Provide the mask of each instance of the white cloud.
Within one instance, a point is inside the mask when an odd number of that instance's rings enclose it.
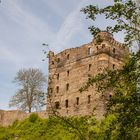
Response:
[[[47,73],[47,63],[41,63],[41,58],[42,60],[43,55],[41,51],[44,48],[41,48],[41,44],[45,42],[45,43],[49,43],[52,50],[57,52],[70,47],[74,47],[78,42],[78,45],[89,39],[90,33],[88,33],[87,24],[85,27],[84,19],[86,22],[86,18],[82,17],[82,13],[80,13],[80,9],[86,5],[94,3],[94,0],[73,0],[71,5],[65,5],[64,1],[58,2],[60,0],[51,0],[51,2],[47,0],[41,0],[46,2],[46,8],[48,5],[53,12],[47,11],[43,16],[57,15],[59,17],[50,17],[56,22],[56,26],[59,27],[58,23],[57,23],[56,19],[61,18],[60,20],[65,19],[59,23],[63,22],[57,33],[53,32],[52,26],[50,27],[51,22],[41,18],[33,12],[32,6],[29,6],[30,10],[25,10],[25,0],[21,5],[20,0],[6,0],[1,3],[0,8],[0,65],[2,66],[0,72],[1,79],[0,84],[3,83],[3,85],[0,85],[2,87],[7,87],[5,88],[0,88],[0,102],[5,99],[4,103],[0,105],[1,106],[7,103],[10,96],[14,94],[14,88],[16,88],[11,82],[13,78],[16,73],[20,68],[29,67],[38,67],[44,70],[45,73]],[[26,4],[28,4],[28,0],[26,0]],[[75,5],[73,7],[73,4],[78,4],[77,6]],[[36,5],[39,1],[36,1]],[[53,14],[57,12],[59,14]],[[66,7],[68,7],[68,11]],[[9,90],[12,89],[13,91]]]
[[[65,19],[62,25],[61,26],[61,27],[56,35],[55,40],[52,45],[52,48],[53,50],[59,52],[57,51],[62,51],[62,50],[67,48],[68,47],[74,47],[76,46],[72,46],[69,44],[71,43],[72,45],[71,38],[76,37],[74,36],[82,33],[85,34],[87,33],[87,26],[85,29],[85,27],[82,20],[83,20],[81,16],[83,14],[81,13],[80,12],[81,8],[91,0],[87,0],[85,1],[81,1],[74,11],[71,12]],[[57,45],[57,49],[56,47]]]
[[[81,0],[75,9],[70,13],[69,14],[65,19],[61,27],[56,35],[54,40],[51,45],[52,46],[52,50],[56,52],[59,52],[67,48],[74,47],[76,47],[72,45],[77,45],[77,40],[79,41],[78,46],[81,43],[87,43],[89,42],[84,42],[83,40],[87,41],[91,41],[92,39],[92,37],[88,29],[89,26],[93,24],[90,20],[86,20],[84,14],[80,12],[81,8],[82,8],[90,4],[98,5],[102,7],[103,7],[109,4],[112,4],[113,1],[112,0],[108,1],[109,0],[104,1],[100,0]],[[99,24],[101,24],[102,27],[105,24],[102,21],[102,16],[99,20],[99,22],[94,22],[98,25]]]
[[[7,106],[9,98],[15,93],[16,86],[12,82],[13,78],[18,70],[25,67],[38,67],[47,71],[47,68],[45,64],[41,63],[42,55],[41,57],[42,54],[41,49],[42,51],[41,45],[44,41],[45,40],[51,40],[53,37],[53,33],[47,23],[46,23],[32,13],[23,9],[22,5],[19,5],[18,0],[8,0],[3,2],[0,6],[0,25],[1,23],[0,30],[0,66],[1,64],[0,74],[1,78],[0,83],[0,107],[4,108],[8,108]],[[2,87],[6,87],[7,88],[2,88]]]
[[[7,14],[7,18],[9,18],[15,22],[17,24],[23,27],[23,29],[24,29],[30,34],[32,34],[32,36],[38,36],[38,32],[40,34],[46,35],[46,33],[49,34],[48,38],[52,38],[53,34],[53,33],[50,29],[50,28],[47,24],[47,22],[41,21],[40,18],[37,17],[32,13],[28,11],[27,11],[21,7],[22,6],[18,4],[18,0],[11,0],[13,1],[8,1],[5,5],[5,11],[6,11],[5,13]]]
[[[2,19],[0,23],[1,23],[0,29],[5,34],[0,34],[0,38],[1,42],[0,43],[3,41],[5,44],[0,44],[0,54],[1,54],[0,59],[2,59],[6,61],[11,61],[16,64],[19,64],[19,66],[29,65],[32,66],[37,65],[41,62],[36,60],[38,59],[42,59],[37,57],[41,57],[41,45],[45,40],[50,41],[53,37],[53,33],[48,25],[38,17],[37,17],[32,13],[23,9],[24,6],[19,5],[18,0],[9,0],[4,2],[3,2],[1,10],[0,8],[1,15],[2,13],[9,22],[8,23],[6,19],[2,20],[3,16],[0,16],[1,20]],[[5,29],[6,32],[4,32]],[[37,64],[32,64],[35,63]]]

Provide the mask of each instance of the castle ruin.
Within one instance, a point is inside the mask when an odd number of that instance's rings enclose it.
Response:
[[[103,98],[98,94],[96,94],[95,87],[91,87],[86,91],[80,93],[79,90],[87,81],[89,77],[89,75],[94,76],[101,72],[105,69],[120,69],[123,64],[123,58],[125,54],[128,54],[129,50],[122,44],[113,39],[113,35],[107,32],[99,32],[94,38],[91,42],[80,47],[67,49],[55,55],[51,50],[48,55],[49,55],[49,81],[48,86],[49,84],[49,90],[47,110],[50,113],[52,109],[56,109],[62,116],[71,116],[92,115],[93,113],[98,117],[96,118],[101,118],[105,112]]]

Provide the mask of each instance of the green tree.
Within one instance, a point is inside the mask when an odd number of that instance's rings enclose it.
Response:
[[[31,69],[29,69],[25,69],[19,70],[19,71],[16,76],[14,81],[19,84],[20,88],[17,92],[11,99],[9,104],[10,108],[11,106],[15,106],[24,111],[32,112],[32,109],[40,110],[41,108],[45,103],[45,99],[44,86],[46,86],[46,79],[43,73],[38,69],[29,68]]]
[[[139,48],[140,46],[140,9],[139,4],[136,3],[136,1],[130,0],[114,0],[114,4],[103,8],[99,8],[98,6],[90,5],[85,8],[82,9],[82,13],[83,11],[87,16],[87,18],[92,20],[95,21],[98,15],[104,15],[105,19],[108,20],[108,19],[114,21],[114,26],[107,25],[105,30],[112,33],[116,33],[124,31],[125,36],[124,38],[125,44],[131,46],[135,44],[135,45],[137,44]],[[100,28],[93,25],[94,26],[89,27],[90,31],[91,31],[92,35],[95,35],[103,29],[100,29]]]
[[[126,60],[124,60],[124,65],[122,69],[113,71],[107,70],[106,73],[100,74],[95,77],[90,77],[86,85],[81,88],[80,91],[86,90],[90,86],[96,84],[99,92],[103,94],[107,93],[108,90],[112,90],[114,94],[108,101],[107,106],[107,112],[106,117],[111,114],[114,114],[117,118],[115,126],[110,129],[111,134],[115,131],[117,134],[115,139],[140,139],[140,131],[139,133],[140,127],[140,49],[134,54],[130,54]],[[140,48],[140,5],[135,2],[137,1],[127,0],[126,1],[120,0],[114,0],[114,4],[103,8],[99,8],[98,6],[89,5],[81,10],[88,16],[86,17],[95,21],[97,16],[104,15],[107,20],[113,20],[115,24],[114,26],[107,25],[105,30],[112,33],[124,32],[124,39],[126,46],[130,47],[134,46]],[[94,26],[89,27],[92,34],[95,35],[103,29],[99,29],[101,28]]]

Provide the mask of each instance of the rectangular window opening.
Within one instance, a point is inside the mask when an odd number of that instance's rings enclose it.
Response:
[[[91,66],[93,65],[89,64],[88,70],[90,71],[91,70]]]
[[[79,97],[77,97],[76,100],[76,104],[79,105]]]
[[[88,105],[90,103],[91,99],[91,95],[88,95]]]
[[[92,53],[92,48],[88,48],[88,55],[91,55]]]
[[[69,69],[67,72],[67,76],[69,76]]]
[[[70,90],[69,89],[69,83],[67,83],[66,86],[66,91]]]
[[[60,62],[60,58],[58,58],[57,60],[58,64]]]
[[[56,87],[56,92],[59,93],[59,86]]]
[[[55,108],[58,109],[60,108],[60,104],[57,100],[57,102],[55,102]]]
[[[113,48],[113,52],[114,54],[116,50],[114,49],[116,48]]]
[[[115,69],[115,64],[113,64],[113,69]]]
[[[69,61],[69,56],[70,56],[68,53],[67,58]]]
[[[65,100],[65,107],[68,108],[68,100]]]
[[[57,80],[59,80],[59,72],[57,75]]]

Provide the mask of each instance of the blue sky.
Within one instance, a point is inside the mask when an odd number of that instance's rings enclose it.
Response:
[[[0,109],[13,109],[8,107],[8,102],[12,95],[14,95],[18,87],[15,83],[12,82],[18,70],[22,68],[29,68],[31,67],[36,68],[40,68],[47,76],[48,68],[47,61],[43,62],[42,59],[46,56],[44,56],[42,51],[44,48],[41,43],[45,43],[49,44],[49,48],[56,53],[61,51],[67,48],[79,46],[89,42],[93,39],[88,30],[88,27],[93,23],[89,20],[86,20],[84,14],[80,12],[80,9],[85,6],[91,4],[103,6],[110,4],[113,0],[2,0],[2,3],[0,5]],[[102,27],[105,24],[102,18],[99,18],[96,24],[100,24]],[[118,40],[122,40],[120,36],[118,36]]]

